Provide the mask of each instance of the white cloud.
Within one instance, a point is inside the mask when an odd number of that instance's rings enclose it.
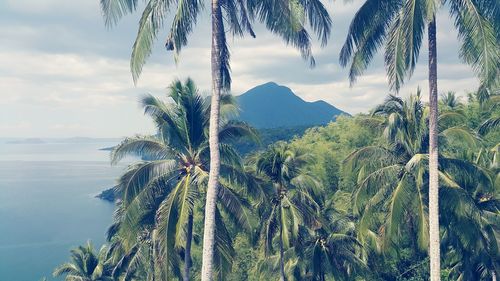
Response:
[[[152,127],[147,118],[143,117],[137,103],[139,96],[147,92],[157,95],[163,95],[166,87],[175,78],[184,79],[190,75],[204,92],[210,90],[210,38],[208,16],[203,15],[190,39],[189,45],[182,51],[178,65],[174,64],[172,53],[165,52],[162,41],[166,33],[161,31],[152,56],[145,67],[137,88],[133,85],[129,69],[129,56],[136,31],[139,14],[124,18],[120,24],[111,30],[105,29],[100,13],[98,1],[34,0],[7,0],[0,11],[0,36],[2,40],[0,47],[0,127],[2,136],[72,136],[80,131],[91,136],[121,136],[151,131]],[[314,44],[314,53],[317,60],[317,67],[311,70],[296,49],[288,47],[260,24],[256,25],[257,38],[231,39],[233,93],[239,94],[261,83],[272,81],[288,86],[304,99],[310,101],[322,99],[350,113],[366,111],[383,100],[388,92],[387,82],[381,54],[377,55],[365,74],[350,88],[346,70],[338,65],[338,53],[345,37],[350,20],[363,1],[356,0],[348,3],[336,2],[326,4],[332,15],[334,25],[329,45],[324,49]],[[438,18],[438,59],[439,87],[442,92],[452,90],[462,95],[477,88],[477,81],[469,67],[459,61],[456,34],[453,25],[446,12],[440,12]],[[427,95],[427,60],[426,43],[424,39],[420,59],[413,77],[401,90],[401,95],[406,96],[420,86],[425,100]]]
[[[85,15],[86,12],[98,11],[99,5],[99,1],[87,1],[89,0],[81,1],[55,0],[6,0],[7,7],[13,11],[23,14],[36,14],[43,15],[56,12],[74,15]]]
[[[20,130],[27,130],[32,128],[32,124],[30,122],[26,121],[19,121],[15,123],[10,122],[8,123],[0,123],[0,131],[12,131],[12,132]]]

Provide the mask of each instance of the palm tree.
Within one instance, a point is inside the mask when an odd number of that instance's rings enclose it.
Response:
[[[452,110],[450,111],[456,110],[462,107],[463,105],[460,101],[455,92],[451,91],[449,91],[446,93],[441,95],[440,104],[440,106],[445,108],[447,110]]]
[[[117,224],[113,229],[121,238],[121,244],[129,251],[137,246],[137,238],[146,233],[153,246],[154,260],[163,259],[163,264],[168,263],[167,272],[159,275],[167,275],[169,269],[179,276],[177,252],[182,252],[184,257],[184,280],[190,280],[191,248],[195,210],[203,203],[202,196],[206,191],[210,155],[207,132],[209,121],[210,103],[201,97],[193,81],[188,78],[184,84],[177,80],[169,86],[169,97],[175,102],[169,105],[152,96],[146,96],[141,100],[146,113],[152,117],[158,129],[158,136],[136,136],[126,139],[111,152],[112,163],[116,163],[129,154],[142,157],[143,161],[132,164],[119,180],[117,189],[121,202]],[[235,102],[230,95],[222,95],[222,111],[221,128],[219,132],[221,157],[221,167],[222,177],[219,183],[218,193],[219,203],[216,208],[216,256],[219,260],[230,264],[233,250],[227,229],[222,222],[221,210],[247,231],[251,228],[248,209],[244,201],[238,194],[239,187],[235,184],[243,184],[245,179],[242,164],[237,152],[227,143],[241,137],[257,138],[255,131],[243,122],[231,120],[226,117],[234,116]]]
[[[333,208],[333,200],[327,200],[321,207],[321,211],[316,218],[315,223],[309,226],[299,225],[295,240],[283,253],[271,254],[266,247],[265,258],[258,262],[257,270],[259,280],[275,278],[276,272],[280,271],[280,275],[285,276],[286,280],[306,280],[317,281],[334,280],[353,280],[364,275],[367,270],[365,262],[361,260],[359,254],[362,249],[361,243],[356,238],[355,223],[344,213]],[[322,201],[319,197],[316,201]],[[283,269],[280,268],[283,263]]]
[[[486,118],[482,120],[477,132],[482,135],[486,135],[490,132],[498,131],[500,128],[500,95],[491,95],[487,101],[483,101],[481,105],[486,113]]]
[[[481,172],[487,174],[493,180],[484,182],[476,180],[482,176],[473,171],[459,174],[456,178],[456,182],[468,192],[460,193],[461,199],[453,198],[456,194],[443,193],[443,196],[450,197],[454,200],[460,200],[463,204],[442,206],[449,212],[443,213],[443,238],[442,247],[445,251],[445,260],[450,271],[449,275],[452,280],[495,280],[495,274],[500,268],[499,260],[498,242],[497,238],[500,233],[499,223],[500,215],[500,198],[498,198],[498,176],[500,171],[495,158],[498,151],[498,144],[490,150],[483,147],[463,154],[464,158],[481,168]]]
[[[156,231],[151,224],[147,225],[143,222],[142,228],[140,226],[136,229],[142,229],[138,236],[135,241],[130,241],[131,237],[123,237],[122,224],[125,212],[124,205],[118,202],[118,207],[115,213],[115,222],[108,230],[108,240],[110,243],[110,260],[113,265],[112,277],[116,280],[124,280],[145,281],[154,280],[154,276],[165,276],[165,268],[161,266],[157,267],[155,266],[161,258],[158,254],[158,246],[154,239]],[[175,275],[180,276],[178,271],[179,265],[176,263]]]
[[[340,62],[344,66],[350,63],[349,77],[352,84],[367,67],[377,50],[385,43],[385,63],[391,89],[398,91],[406,79],[412,75],[418,59],[425,26],[427,25],[429,60],[428,68],[429,82],[429,104],[430,108],[429,121],[429,206],[430,240],[429,251],[431,262],[431,281],[439,280],[440,262],[439,238],[438,185],[438,113],[437,64],[436,11],[441,3],[434,0],[393,0],[389,1],[377,0],[367,0],[358,11],[351,23],[346,40],[340,54]],[[489,1],[449,0],[446,5],[455,21],[455,25],[462,43],[460,55],[465,62],[472,65],[475,71],[480,75],[483,88],[495,87],[499,84],[500,60],[500,52],[498,46],[500,24],[496,3]]]
[[[218,136],[219,128],[220,101],[222,92],[229,89],[231,81],[229,61],[230,55],[225,33],[229,33],[234,36],[255,35],[252,25],[255,19],[265,24],[268,29],[279,36],[287,43],[299,49],[304,59],[309,59],[311,66],[315,64],[311,49],[311,39],[306,28],[307,24],[317,34],[322,46],[326,45],[330,32],[331,20],[324,6],[319,0],[291,2],[287,0],[271,1],[267,0],[249,1],[226,1],[210,0],[212,36],[211,58],[212,92],[211,104],[209,144],[210,148],[210,170],[206,198],[203,259],[202,274],[202,280],[207,281],[212,279],[214,249],[215,223],[217,191],[220,167],[219,142]],[[133,48],[130,64],[133,78],[136,83],[147,58],[151,53],[153,44],[163,26],[167,15],[172,14],[173,18],[165,45],[166,49],[175,51],[176,60],[181,49],[188,44],[188,36],[193,30],[203,6],[203,2],[198,0],[179,1],[174,4],[169,1],[148,0],[142,14],[136,39]],[[124,15],[136,11],[138,4],[138,0],[100,0],[106,24],[111,27]]]
[[[71,250],[71,262],[65,263],[59,266],[54,270],[53,275],[55,277],[65,276],[63,280],[70,281],[113,281],[111,274],[111,268],[107,260],[108,249],[104,246],[100,249],[98,253],[95,253],[93,246],[89,241],[85,246],[79,246],[78,248]]]
[[[397,243],[402,234],[406,232],[412,236],[411,240],[418,241],[413,246],[415,253],[427,248],[428,242],[428,207],[426,199],[430,195],[422,187],[429,181],[428,160],[428,147],[429,137],[427,128],[429,111],[421,103],[419,93],[406,101],[394,96],[390,96],[385,103],[375,109],[371,122],[380,124],[387,144],[365,147],[357,150],[347,157],[346,164],[358,173],[358,187],[355,194],[355,211],[361,215],[359,226],[360,239],[365,243],[377,233],[375,229],[379,229],[384,238],[383,248],[388,249],[393,243]],[[443,205],[440,210],[448,215],[453,206],[468,205],[461,195],[466,194],[465,188],[457,179],[461,175],[469,175],[474,172],[475,181],[483,185],[491,184],[491,179],[480,167],[468,161],[441,153],[439,157],[439,175],[441,187],[440,194],[447,193],[447,197],[442,197]],[[446,143],[455,138],[460,138],[463,144],[472,147],[476,146],[477,140],[472,134],[462,127],[439,127],[439,137],[441,142]],[[443,124],[451,123],[443,120],[457,116],[445,113],[439,117]],[[378,211],[387,212],[387,216],[382,220],[376,215]]]
[[[361,243],[356,239],[355,224],[346,215],[336,210],[333,206],[333,202],[330,200],[322,207],[321,218],[321,226],[313,230],[309,230],[302,247],[303,256],[306,266],[305,275],[310,280],[325,281],[328,275],[332,276],[336,280],[353,280],[356,274],[360,275],[367,270],[365,263],[360,259],[359,254],[362,248]]]
[[[263,237],[265,252],[268,255],[273,252],[274,244],[276,241],[279,248],[279,262],[280,280],[286,280],[285,265],[285,250],[289,250],[297,240],[299,233],[299,226],[304,225],[312,225],[317,222],[317,213],[320,207],[312,195],[318,191],[319,183],[302,169],[307,162],[310,155],[306,154],[299,150],[293,149],[287,144],[283,142],[278,142],[268,147],[268,149],[260,154],[254,159],[256,172],[263,177],[269,185],[264,187],[264,191],[267,195],[268,200],[267,205],[261,216],[263,221],[261,235]]]

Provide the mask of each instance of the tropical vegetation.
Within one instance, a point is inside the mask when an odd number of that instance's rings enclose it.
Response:
[[[500,18],[496,1],[481,0],[412,0],[398,1],[366,0],[354,16],[340,54],[340,65],[348,66],[351,85],[365,71],[379,49],[385,48],[384,60],[391,94],[368,114],[340,117],[326,126],[307,129],[302,135],[290,139],[288,130],[274,142],[265,137],[262,143],[258,131],[237,119],[238,107],[230,92],[231,78],[228,36],[255,36],[254,25],[259,23],[300,51],[301,56],[314,66],[311,30],[323,47],[328,43],[332,26],[330,15],[321,1],[257,0],[237,1],[211,0],[209,4],[211,19],[211,97],[204,97],[191,79],[174,81],[168,88],[167,100],[148,95],[141,98],[141,105],[156,127],[154,135],[128,137],[111,152],[111,164],[132,159],[113,191],[118,199],[114,221],[108,231],[107,244],[96,254],[90,244],[72,250],[72,261],[57,268],[53,276],[63,276],[68,280],[267,280],[496,280],[499,275],[500,175],[500,114],[498,89],[500,82]],[[168,1],[146,0],[130,60],[131,75],[136,83],[161,31],[169,19],[165,48],[174,52],[176,63],[204,8],[204,1]],[[474,69],[480,81],[478,90],[468,95],[466,101],[451,91],[438,97],[436,14],[440,8],[447,9],[454,21],[461,44],[459,56]],[[401,87],[413,75],[427,28],[429,98],[427,103],[422,101],[420,90],[406,98],[397,95]],[[106,26],[113,26],[124,16],[139,9],[138,0],[100,0]]]
[[[312,41],[306,28],[310,27],[317,36],[322,46],[326,45],[329,38],[331,27],[331,19],[325,7],[319,0],[297,1],[291,3],[287,0],[268,1],[264,0],[254,1],[230,1],[210,0],[209,3],[211,19],[211,72],[212,84],[209,147],[210,145],[210,170],[206,195],[205,221],[203,241],[204,249],[202,279],[207,281],[212,279],[215,254],[215,246],[216,208],[220,171],[219,138],[220,101],[222,95],[230,89],[231,82],[230,65],[230,53],[226,33],[234,37],[239,36],[249,35],[255,38],[254,25],[255,21],[262,23],[269,30],[300,51],[302,58],[309,60],[311,67],[316,63],[312,54]],[[196,0],[189,0],[176,2],[148,0],[142,13],[136,38],[134,43],[130,63],[130,69],[135,83],[138,79],[146,60],[152,52],[153,44],[164,25],[165,20],[170,16],[172,20],[165,45],[166,49],[175,52],[174,56],[177,61],[181,49],[187,45],[189,36],[195,26],[204,6],[204,2]],[[123,15],[137,11],[138,0],[100,0],[101,6],[106,24],[112,27]]]
[[[500,24],[497,3],[489,1],[454,1],[417,0],[399,1],[367,0],[356,14],[350,25],[346,41],[340,53],[340,63],[344,66],[350,64],[349,73],[349,78],[352,84],[361,75],[373,58],[378,49],[385,43],[385,50],[384,59],[390,88],[398,92],[403,83],[412,75],[417,64],[426,26],[427,28],[429,97],[429,151],[428,167],[429,179],[428,183],[429,219],[429,248],[431,260],[431,281],[439,281],[440,259],[439,234],[439,186],[438,115],[437,32],[436,13],[440,7],[447,8],[454,21],[461,43],[460,56],[464,62],[471,65],[478,75],[481,81],[480,92],[484,96],[489,96],[488,90],[499,88],[500,60],[500,51],[498,47]]]
[[[390,95],[368,114],[340,117],[326,126],[309,128],[302,136],[268,145],[260,145],[243,158],[238,154],[235,139],[246,138],[250,141],[258,141],[258,132],[247,124],[235,120],[237,106],[231,96],[223,96],[220,138],[221,174],[216,213],[216,252],[214,280],[429,280],[429,229],[428,180],[429,107],[418,92],[406,98]],[[90,245],[72,251],[72,261],[59,267],[53,274],[66,276],[67,280],[193,280],[200,279],[201,269],[204,201],[207,185],[209,158],[207,139],[210,113],[209,99],[201,96],[193,81],[189,79],[184,82],[174,81],[167,90],[170,103],[152,96],[146,96],[140,101],[146,114],[151,117],[157,129],[157,135],[128,137],[111,152],[113,164],[127,156],[136,157],[119,179],[114,190],[119,199],[114,223],[108,231],[108,244],[97,255]],[[483,101],[479,93],[470,93],[466,100],[450,92],[441,96],[439,121],[440,247],[442,252],[440,277],[444,280],[496,280],[499,270],[500,172],[499,167],[500,131],[496,120],[500,114],[499,99],[494,95]],[[74,275],[87,279],[70,279]]]

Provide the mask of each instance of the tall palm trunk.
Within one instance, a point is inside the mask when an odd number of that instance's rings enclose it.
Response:
[[[280,281],[286,281],[284,266],[284,254],[283,235],[283,224],[284,222],[282,220],[280,227],[280,234],[279,241],[280,251],[279,255],[280,263]],[[283,216],[281,214],[282,210],[281,201],[280,203],[280,220]]]
[[[429,70],[429,105],[430,109],[429,124],[429,235],[430,243],[429,247],[430,265],[430,281],[440,281],[440,248],[439,225],[439,190],[438,167],[438,132],[437,128],[438,116],[438,101],[437,78],[437,58],[436,19],[434,15],[428,26]]]
[[[190,279],[190,269],[192,265],[191,254],[191,248],[193,229],[193,215],[192,213],[188,216],[188,220],[186,234],[186,241],[184,257],[184,267],[185,265],[183,279],[185,281],[189,281]]]
[[[211,60],[212,89],[209,132],[210,162],[210,170],[206,198],[203,245],[201,281],[212,281],[215,239],[215,215],[217,196],[219,172],[220,171],[219,132],[220,98],[222,87],[221,58],[221,50],[223,42],[223,32],[222,11],[218,0],[212,0],[212,37]]]

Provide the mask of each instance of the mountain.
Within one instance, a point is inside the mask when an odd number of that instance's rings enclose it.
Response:
[[[269,82],[264,84],[257,86],[237,97],[238,102],[241,110],[239,119],[245,121],[258,128],[273,128],[321,125],[326,124],[335,119],[335,117],[341,114],[349,115],[324,101],[306,102],[296,95],[287,87],[279,85],[273,82]]]

